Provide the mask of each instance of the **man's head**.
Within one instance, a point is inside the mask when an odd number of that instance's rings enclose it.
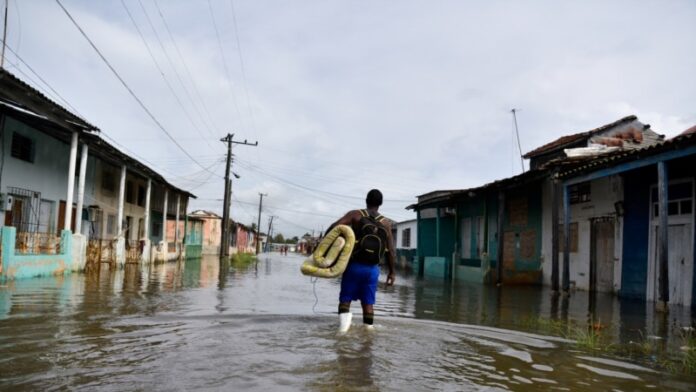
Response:
[[[382,205],[383,199],[382,193],[378,190],[377,189],[373,189],[368,192],[366,199],[366,204],[368,208],[372,207],[376,208]]]

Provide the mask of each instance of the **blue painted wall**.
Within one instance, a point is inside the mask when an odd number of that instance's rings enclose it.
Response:
[[[622,277],[620,296],[627,298],[646,299],[648,249],[649,237],[649,212],[650,184],[656,181],[656,170],[653,166],[624,174],[624,203]]]

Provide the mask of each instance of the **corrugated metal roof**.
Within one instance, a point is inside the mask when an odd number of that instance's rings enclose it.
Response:
[[[677,149],[696,144],[696,132],[679,135],[657,144],[634,150],[625,150],[596,157],[587,158],[579,161],[574,161],[566,160],[554,163],[555,166],[560,168],[558,175],[559,178],[566,178],[576,176],[591,171],[610,166],[619,164],[627,161],[634,160],[653,155],[666,151]],[[565,169],[561,168],[565,165],[570,167]]]
[[[630,115],[616,121],[588,131],[563,136],[551,142],[541,146],[525,154],[522,158],[531,158],[565,148],[583,140],[589,139],[596,134],[628,122],[637,120],[636,115]]]
[[[53,120],[58,116],[61,121],[61,125],[70,127],[71,124],[83,130],[90,131],[99,131],[99,129],[52,100],[39,91],[17,77],[5,69],[0,68],[0,96],[10,103],[23,109],[34,112],[45,111],[49,119]],[[38,110],[41,108],[45,110]]]
[[[127,164],[130,169],[153,179],[180,193],[196,198],[193,194],[177,187],[168,182],[163,176],[138,160],[123,152],[102,138],[96,133],[89,132],[100,130],[51,100],[31,86],[4,69],[0,69],[0,110],[10,113],[33,126],[37,127],[59,139],[65,141],[66,136],[69,144],[69,135],[76,131],[80,133],[80,139],[90,147],[90,155],[94,155],[108,161]]]

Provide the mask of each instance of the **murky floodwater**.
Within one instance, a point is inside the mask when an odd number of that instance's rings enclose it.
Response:
[[[454,286],[401,274],[395,287],[379,287],[375,331],[363,330],[360,315],[356,314],[354,326],[345,336],[336,336],[338,281],[320,280],[314,286],[309,278],[299,275],[300,257],[273,254],[251,265],[221,268],[215,258],[144,267],[128,266],[125,270],[8,282],[0,288],[0,390],[86,389],[115,390],[365,390],[647,390],[696,390],[696,378],[675,374],[650,363],[650,356],[626,360],[606,352],[582,348],[573,341],[520,330],[538,330],[559,320],[586,323],[589,309],[599,330],[615,344],[628,346],[651,339],[667,345],[679,345],[678,328],[693,323],[687,309],[673,310],[666,318],[650,316],[654,313],[643,303],[619,302],[610,296],[589,300],[585,293],[561,299],[537,288],[498,288],[462,283]],[[358,304],[353,304],[354,313],[361,313]]]

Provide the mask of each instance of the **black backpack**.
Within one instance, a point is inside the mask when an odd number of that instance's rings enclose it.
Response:
[[[378,265],[388,246],[388,241],[387,230],[381,222],[386,218],[381,215],[373,216],[365,209],[360,210],[361,216],[359,223],[358,228],[355,232],[356,238],[356,242],[352,256],[353,260],[360,263]]]

